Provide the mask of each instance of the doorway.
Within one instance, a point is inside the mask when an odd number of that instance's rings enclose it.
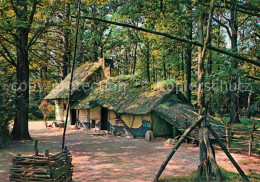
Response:
[[[103,107],[101,109],[101,127],[100,125],[101,130],[108,130],[108,109]]]
[[[71,125],[75,125],[76,121],[76,117],[77,119],[76,115],[77,117],[76,112],[76,111],[77,110],[73,109],[71,111]]]

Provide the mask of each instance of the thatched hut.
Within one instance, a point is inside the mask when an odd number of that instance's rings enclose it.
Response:
[[[164,81],[152,84],[148,84],[139,77],[135,75],[132,76],[119,76],[101,81],[91,92],[87,94],[85,98],[78,101],[71,107],[74,109],[79,110],[79,115],[78,120],[85,123],[89,128],[96,127],[109,131],[116,134],[120,133],[122,135],[132,135],[135,137],[144,137],[147,130],[152,130],[155,137],[164,136],[174,137],[179,133],[185,130],[193,121],[197,120],[198,115],[194,109],[180,91],[176,90],[175,82],[171,80]],[[198,129],[191,133],[191,138],[197,138],[198,134]],[[217,121],[211,119],[216,125]]]
[[[152,84],[147,83],[138,76],[134,75],[111,77],[117,75],[118,71],[113,66],[111,60],[102,59],[97,63],[87,63],[76,69],[72,85],[72,104],[69,116],[69,124],[75,124],[76,121],[80,121],[87,128],[99,128],[103,130],[108,130],[114,134],[129,135],[136,137],[144,137],[147,130],[152,130],[155,137],[162,136],[167,136],[174,137],[179,133],[184,131],[194,121],[199,117],[195,110],[180,91],[176,90],[175,82],[171,80],[164,81]],[[66,112],[70,74],[65,79],[52,90],[44,99],[55,100],[56,110],[56,121],[65,121]],[[198,134],[198,130],[194,130],[191,134],[191,138],[197,138]],[[212,123],[218,124],[216,120],[211,119]]]
[[[91,85],[95,83],[95,82],[99,82],[104,76],[103,70],[101,64],[97,63],[86,63],[81,66],[76,69],[75,69],[73,82],[72,83],[72,88],[71,93],[72,103],[78,100],[90,90]],[[44,99],[49,100],[54,100],[55,104],[55,115],[56,121],[61,122],[65,121],[66,113],[66,107],[68,107],[68,98],[70,79],[71,75],[69,74],[66,78],[57,85]],[[69,115],[68,120],[70,125],[71,124],[75,124],[76,120],[76,114],[77,116],[76,110],[71,109]]]

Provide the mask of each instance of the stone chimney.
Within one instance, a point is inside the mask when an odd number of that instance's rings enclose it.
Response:
[[[104,74],[106,78],[110,77],[114,77],[119,75],[119,70],[116,68],[115,68],[114,64],[113,59],[109,59],[102,57],[104,58],[99,58],[99,62],[102,67],[104,71]]]

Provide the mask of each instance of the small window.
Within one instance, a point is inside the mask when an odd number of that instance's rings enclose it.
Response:
[[[66,110],[66,104],[64,104],[64,110]]]
[[[143,127],[150,128],[150,122],[146,120],[143,120],[142,123]]]

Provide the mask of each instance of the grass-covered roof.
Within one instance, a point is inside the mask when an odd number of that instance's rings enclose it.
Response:
[[[118,113],[133,114],[148,114],[149,112],[160,104],[168,97],[175,92],[175,82],[171,80],[155,83],[157,84],[149,84],[136,75],[120,76],[108,79],[101,82],[91,91],[87,97],[76,104],[74,106],[75,109],[86,109],[91,107],[95,105],[100,105],[114,111]],[[165,89],[166,85],[171,88]]]
[[[88,63],[88,62],[75,69],[73,77],[72,88],[72,96],[74,96],[74,98],[79,94],[82,89],[81,88],[85,86],[87,84],[89,84],[90,80],[93,80],[92,77],[99,73],[102,74],[102,68],[100,64],[98,63]],[[58,84],[44,99],[50,99],[48,100],[55,99],[66,99],[68,98],[69,90],[69,86],[71,75],[72,74],[68,74],[65,79]]]
[[[154,109],[152,110],[155,112],[162,118],[173,125],[181,131],[183,131],[187,128],[195,121],[198,119],[199,115],[193,107],[189,105],[183,103],[180,99],[175,96],[177,95],[173,95],[161,104]],[[210,116],[206,117],[212,125],[212,126],[219,135],[220,136],[224,136],[225,132],[223,128],[219,122],[215,120]],[[197,127],[196,129],[191,132],[190,136],[192,136],[192,137],[197,139],[199,131]]]
[[[99,105],[107,108],[114,111],[119,114],[128,114],[143,115],[147,114],[151,112],[155,112],[159,116],[177,128],[182,131],[191,125],[191,123],[197,120],[199,116],[195,110],[189,103],[180,91],[176,91],[176,83],[172,80],[167,80],[152,84],[146,82],[136,75],[129,75],[125,76],[120,76],[101,81],[93,90],[86,94],[87,96],[83,99],[74,104],[73,109],[87,109]],[[211,123],[215,124],[213,127],[220,124],[215,119],[210,118]],[[194,130],[191,134],[195,139],[198,135],[198,130]],[[220,133],[224,133],[221,130]],[[222,136],[223,134],[219,135]]]

